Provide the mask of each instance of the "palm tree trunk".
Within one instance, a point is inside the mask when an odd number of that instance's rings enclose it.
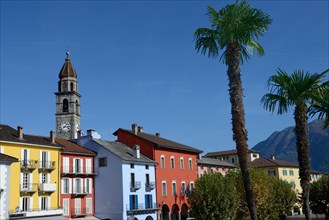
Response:
[[[311,179],[310,158],[310,153],[309,155],[310,150],[308,133],[307,114],[307,108],[305,104],[300,105],[296,105],[295,112],[294,111],[295,125],[296,143],[297,153],[299,164],[299,172],[300,184],[302,188],[303,213],[305,214],[305,219],[310,220],[309,193],[309,184]]]
[[[247,136],[247,132],[245,128],[244,108],[243,103],[242,97],[243,97],[241,76],[240,73],[240,45],[234,42],[230,42],[227,47],[227,59],[228,69],[227,73],[229,80],[229,90],[231,106],[232,121],[233,139],[236,143],[236,147],[239,160],[240,169],[242,174],[247,203],[250,214],[250,218],[253,220],[257,219],[256,213],[256,209],[254,201],[253,194],[250,177],[248,170],[248,161],[247,157],[248,153]]]

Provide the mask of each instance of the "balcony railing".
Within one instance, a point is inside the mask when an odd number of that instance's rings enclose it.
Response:
[[[50,216],[55,215],[62,215],[63,213],[63,209],[56,207],[49,207],[42,209],[29,209],[23,210],[22,208],[18,207],[14,210],[9,210],[9,215],[10,219],[12,219],[26,217]]]
[[[25,193],[33,193],[38,191],[38,185],[40,184],[34,183],[22,183],[24,184],[20,184],[20,192]]]
[[[20,166],[21,164],[21,169],[28,170],[33,170],[37,168],[38,166],[38,160],[21,160]]]
[[[88,215],[87,213],[87,209],[85,208],[75,208],[71,210],[71,216],[73,217],[84,216]]]
[[[66,166],[62,166],[61,169],[61,174],[62,176],[69,175],[97,175],[97,173],[95,172],[93,172],[92,167],[80,167]]]
[[[141,188],[141,182],[139,181],[134,181],[136,182],[132,182],[131,181],[130,186],[131,191],[135,191]]]
[[[131,203],[133,204],[128,204],[126,205],[126,209],[128,214],[131,214],[139,212],[139,213],[144,212],[151,212],[159,209],[158,204],[156,203],[147,204],[141,203],[135,204],[137,203]]]
[[[56,162],[54,161],[39,161],[39,169],[42,170],[54,170],[56,167]]]
[[[145,183],[145,187],[147,191],[149,191],[155,189],[155,182],[147,182],[149,183]]]
[[[56,183],[43,183],[39,184],[39,192],[55,192],[56,190]]]
[[[83,188],[79,187],[75,187],[74,189],[73,187],[73,194],[80,195],[87,195],[92,193],[90,192],[88,187],[81,187]]]

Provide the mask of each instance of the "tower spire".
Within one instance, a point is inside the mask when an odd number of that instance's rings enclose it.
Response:
[[[67,49],[66,54],[66,60],[70,60],[70,53]]]

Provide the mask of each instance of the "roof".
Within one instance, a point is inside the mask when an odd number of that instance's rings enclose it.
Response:
[[[155,164],[156,162],[152,160],[140,153],[140,158],[137,158],[133,156],[133,149],[130,147],[120,142],[111,141],[107,141],[96,139],[94,139],[92,140],[105,148],[110,152],[114,154],[120,158],[125,161],[133,162],[146,163],[153,163]]]
[[[9,163],[18,162],[18,159],[14,157],[4,154],[0,153],[0,163],[4,162],[8,163],[7,162]]]
[[[77,78],[77,74],[71,62],[71,60],[69,56],[69,52],[66,52],[67,56],[65,60],[65,62],[62,67],[60,71],[59,76],[60,79],[70,77]]]
[[[197,160],[197,164],[200,165],[198,164],[207,165],[212,165],[219,166],[230,167],[234,168],[237,167],[233,164],[223,161],[219,160],[220,159],[208,158],[203,158],[205,157],[202,158]]]
[[[120,130],[131,134],[139,137],[152,143],[157,147],[161,148],[177,150],[190,152],[198,154],[202,153],[203,151],[200,150],[186,145],[182,144],[163,138],[159,136],[150,134],[143,132],[137,132],[137,135],[135,134],[130,130],[119,128],[115,133],[114,131],[114,135],[117,135],[117,132]]]
[[[298,169],[299,165],[298,164],[290,162],[279,160],[274,160],[267,158],[258,158],[249,163],[250,166],[253,167],[257,168],[258,167],[275,167],[273,166],[282,167],[297,167]]]
[[[237,150],[233,149],[232,150],[222,151],[214,152],[210,152],[203,156],[206,157],[211,157],[220,156],[229,155],[233,155],[237,154]],[[248,153],[259,153],[257,154],[261,153],[259,151],[251,150],[248,149]]]
[[[56,143],[57,143],[63,147],[62,152],[62,153],[67,154],[82,154],[94,156],[96,155],[96,153],[75,143],[71,141],[61,138],[56,138]]]
[[[48,146],[52,147],[56,147],[60,148],[62,147],[55,143],[52,143],[50,137],[38,136],[33,135],[23,134],[23,139],[19,139],[17,130],[7,125],[0,124],[0,141],[13,142],[24,144],[31,144]]]

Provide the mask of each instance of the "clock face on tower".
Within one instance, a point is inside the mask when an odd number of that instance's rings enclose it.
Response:
[[[61,123],[60,122],[59,129],[61,132],[69,132],[71,129],[71,124],[69,122],[65,121]]]

